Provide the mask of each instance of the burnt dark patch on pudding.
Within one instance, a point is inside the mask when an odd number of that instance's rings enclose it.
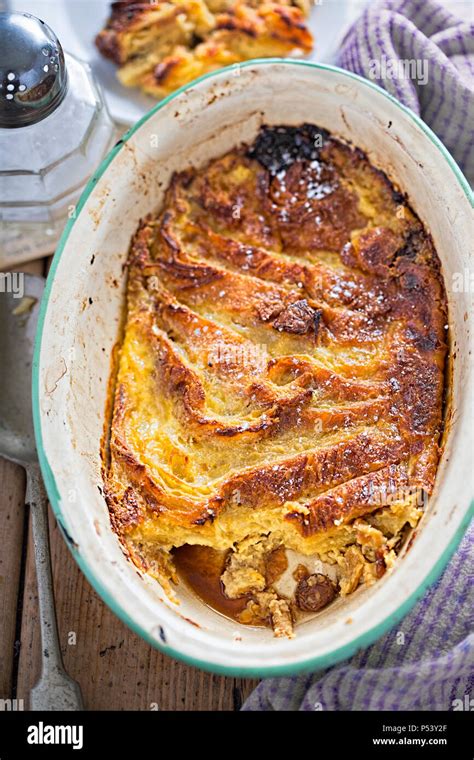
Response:
[[[328,139],[329,134],[325,129],[312,125],[306,124],[300,127],[283,126],[279,127],[263,127],[260,131],[253,146],[248,150],[248,156],[257,161],[269,171],[270,175],[275,176],[281,171],[289,169],[294,163],[303,161],[308,162],[319,160],[321,150]]]

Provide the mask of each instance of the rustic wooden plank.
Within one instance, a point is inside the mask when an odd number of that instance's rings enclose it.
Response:
[[[0,698],[10,698],[12,694],[12,682],[14,662],[15,644],[17,637],[17,605],[22,565],[22,549],[25,526],[24,514],[25,476],[23,468],[0,458],[0,480],[1,484],[0,499],[0,664]]]
[[[18,662],[18,652],[19,618],[17,614],[19,595],[21,600],[21,583],[24,570],[24,560],[23,545],[26,534],[27,521],[25,517],[24,501],[25,491],[25,474],[23,468],[0,458],[0,630],[0,698],[10,698],[14,690],[14,684]],[[44,262],[40,260],[25,264],[17,269],[35,274],[43,274]]]
[[[86,708],[98,710],[150,710],[158,706],[160,710],[237,710],[255,685],[255,681],[214,676],[171,659],[154,650],[126,627],[103,603],[87,582],[75,563],[61,536],[53,517],[49,517],[54,577],[58,618],[62,650],[67,671],[81,684]],[[18,685],[18,697],[25,699],[40,670],[39,631],[31,537],[28,549],[27,574],[24,601],[21,654]]]
[[[18,267],[12,267],[3,271],[16,271],[28,273],[33,274],[44,275],[45,273],[46,259],[39,259],[33,261],[24,263]]]

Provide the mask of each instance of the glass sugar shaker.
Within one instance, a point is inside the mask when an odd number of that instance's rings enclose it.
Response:
[[[68,217],[74,216],[76,203],[84,186],[114,141],[116,132],[99,89],[95,83],[89,65],[64,52],[59,41],[49,26],[29,13],[0,12],[0,268],[7,268],[50,253],[54,250]]]

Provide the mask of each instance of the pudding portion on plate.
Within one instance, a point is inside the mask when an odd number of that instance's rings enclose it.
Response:
[[[112,12],[105,28],[97,35],[96,44],[100,52],[119,66],[118,77],[123,85],[140,88],[144,92],[157,98],[161,98],[203,74],[231,64],[255,58],[306,54],[312,51],[313,39],[306,23],[310,8],[310,0],[160,0],[151,3],[124,0],[112,3]]]
[[[133,563],[156,577],[172,598],[174,583],[187,582],[206,603],[244,624],[271,625],[278,636],[292,636],[294,624],[365,584],[373,584],[392,567],[408,533],[421,519],[425,496],[431,494],[437,470],[442,425],[447,309],[439,262],[430,237],[402,194],[363,155],[315,126],[262,128],[252,146],[244,145],[200,168],[174,175],[161,212],[142,221],[129,250],[126,318],[113,383],[112,413],[104,448],[104,482],[112,523]]]

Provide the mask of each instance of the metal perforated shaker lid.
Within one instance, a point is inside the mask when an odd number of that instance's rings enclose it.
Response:
[[[27,13],[0,12],[0,128],[14,128],[34,124],[48,116],[61,102],[67,90],[67,73],[63,51],[58,39],[49,26],[39,19]]]

